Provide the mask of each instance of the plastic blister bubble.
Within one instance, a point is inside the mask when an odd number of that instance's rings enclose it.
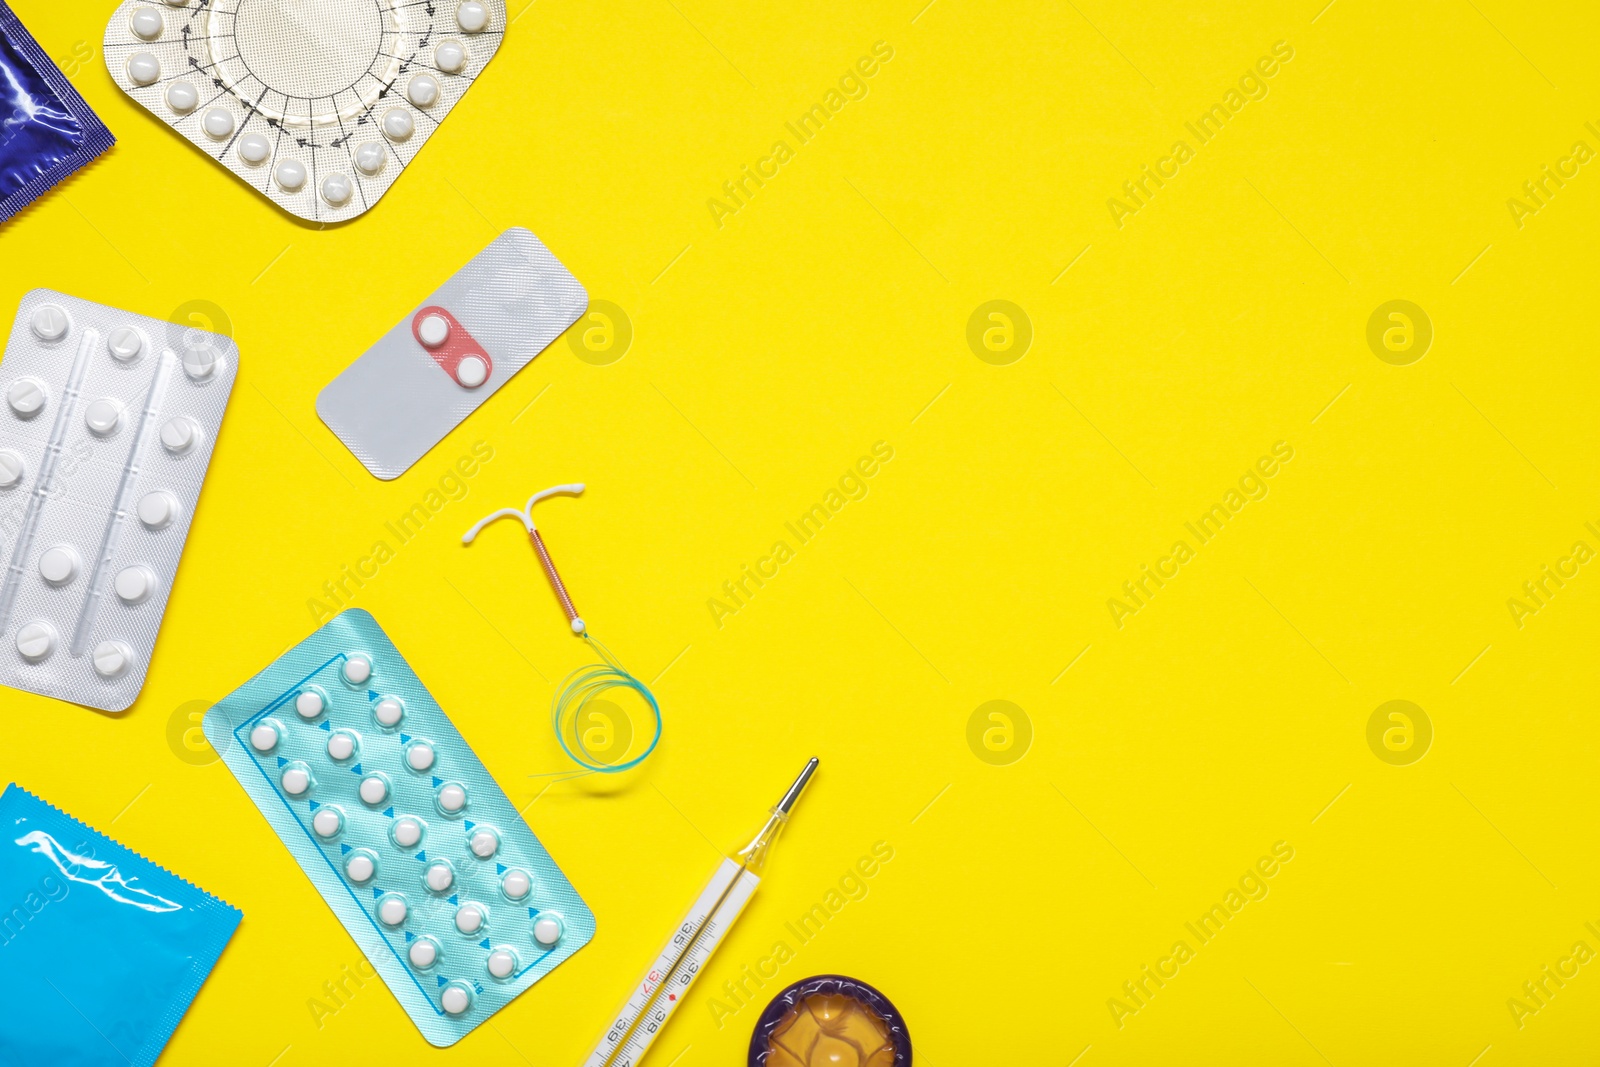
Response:
[[[208,738],[428,1041],[437,1046],[452,1045],[586,944],[595,931],[593,915],[483,765],[371,615],[357,608],[336,617],[209,711],[203,723]],[[295,712],[297,697],[314,688],[326,697],[326,706],[311,719]],[[337,759],[327,750],[330,738],[341,731],[356,740],[349,758]],[[433,757],[421,770],[407,757],[426,744]],[[402,711],[392,726],[378,708],[397,703]],[[494,848],[472,846],[479,836],[492,836]],[[376,780],[385,787],[363,795],[363,787]],[[350,670],[364,660],[368,672]]]
[[[0,368],[0,683],[114,712],[130,706],[142,687],[234,380],[238,354],[231,340],[43,289],[24,296]]]

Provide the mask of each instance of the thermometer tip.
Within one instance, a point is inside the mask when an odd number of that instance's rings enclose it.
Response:
[[[786,814],[791,810],[817,768],[819,764],[818,758],[812,756],[777,806],[779,812]]]

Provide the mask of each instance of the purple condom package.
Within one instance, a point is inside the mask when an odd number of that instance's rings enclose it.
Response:
[[[106,1065],[113,1067],[147,1067],[154,1064],[241,920],[240,912],[13,784],[0,795],[0,1005],[0,1066],[15,1067]]]
[[[115,142],[113,136],[41,48],[4,1],[0,0],[0,224],[6,221],[53,186],[106,150]]]

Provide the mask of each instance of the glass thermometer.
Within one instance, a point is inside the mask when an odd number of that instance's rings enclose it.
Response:
[[[754,893],[769,852],[795,803],[819,764],[812,757],[751,842],[732,856],[724,858],[711,878],[585,1062],[583,1067],[636,1067],[682,1000],[685,993]]]

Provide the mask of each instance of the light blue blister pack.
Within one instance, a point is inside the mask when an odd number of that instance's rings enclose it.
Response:
[[[210,710],[203,723],[206,735],[429,1042],[437,1046],[452,1045],[587,943],[595,932],[594,916],[371,614],[354,608],[339,615]]]

